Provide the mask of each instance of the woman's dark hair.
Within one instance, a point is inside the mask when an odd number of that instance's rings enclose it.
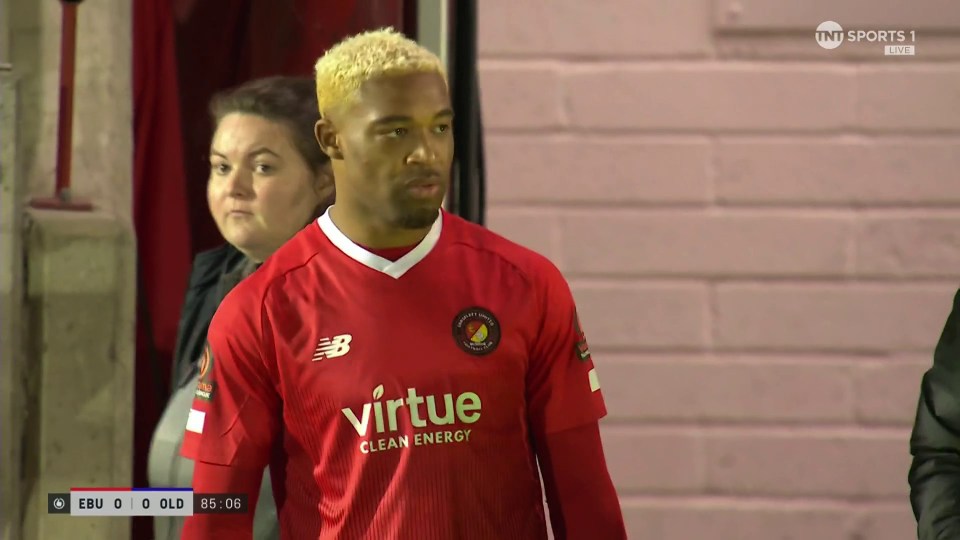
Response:
[[[328,156],[322,152],[315,138],[315,125],[319,118],[315,81],[308,77],[276,76],[252,80],[234,88],[223,91],[215,95],[210,102],[209,110],[215,128],[228,114],[237,113],[257,115],[272,121],[282,123],[291,129],[292,141],[301,155],[314,172],[319,172],[321,168],[329,162]]]

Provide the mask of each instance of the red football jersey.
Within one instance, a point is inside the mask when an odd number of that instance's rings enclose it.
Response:
[[[210,354],[187,429],[183,455],[203,462],[261,468],[277,461],[277,447],[286,462],[286,492],[280,510],[284,540],[325,539],[543,539],[546,531],[535,444],[547,434],[598,421],[606,412],[597,376],[568,285],[557,268],[544,257],[442,210],[430,232],[418,246],[396,261],[385,260],[352,242],[338,230],[327,213],[284,245],[257,272],[239,284],[222,303],[207,333]],[[316,507],[322,531],[299,532],[287,507]]]

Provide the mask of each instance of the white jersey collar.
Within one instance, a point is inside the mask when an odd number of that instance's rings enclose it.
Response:
[[[441,234],[442,226],[442,211],[438,211],[438,215],[429,232],[417,246],[401,258],[395,261],[391,261],[367,250],[349,239],[333,222],[330,216],[331,206],[317,221],[319,228],[334,245],[349,257],[363,265],[397,279],[403,275],[426,257],[437,244]]]

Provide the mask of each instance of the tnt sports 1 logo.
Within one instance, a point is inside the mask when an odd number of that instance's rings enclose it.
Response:
[[[833,21],[824,21],[817,27],[815,35],[817,42],[822,48],[830,50],[835,49],[843,43],[844,38],[842,26]]]
[[[481,418],[482,404],[479,395],[468,391],[456,395],[449,393],[438,395],[419,395],[416,388],[407,388],[406,396],[383,400],[384,386],[379,384],[372,393],[373,400],[363,404],[359,410],[344,407],[341,412],[362,439],[359,445],[359,452],[366,454],[419,446],[469,442],[472,430],[464,427],[475,423]],[[413,433],[402,433],[410,430],[411,426]]]
[[[895,30],[851,30],[845,31],[841,25],[834,21],[823,21],[817,28],[815,32],[815,38],[820,47],[829,50],[838,48],[846,41],[853,43],[863,42],[884,44],[885,55],[914,55],[916,36],[915,31]]]

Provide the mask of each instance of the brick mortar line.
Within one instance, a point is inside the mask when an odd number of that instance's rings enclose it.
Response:
[[[674,505],[679,503],[683,506],[705,510],[716,509],[715,505],[739,506],[746,510],[755,510],[763,508],[777,509],[785,505],[793,506],[798,510],[805,510],[814,507],[823,506],[825,510],[848,511],[850,508],[837,508],[837,506],[872,506],[885,507],[889,506],[893,509],[910,511],[903,496],[861,497],[811,496],[788,496],[777,494],[762,494],[738,495],[734,494],[714,495],[693,492],[687,493],[668,492],[658,493],[632,493],[623,489],[620,493],[621,505]]]
[[[911,57],[909,63],[880,55],[874,59],[871,50],[862,50],[863,56],[820,58],[793,56],[760,57],[728,56],[721,55],[714,57],[704,53],[676,54],[667,53],[644,55],[608,55],[604,54],[584,55],[536,53],[513,55],[481,53],[477,60],[482,73],[483,68],[503,68],[516,69],[524,67],[560,71],[566,67],[581,70],[585,68],[613,70],[627,66],[639,67],[644,71],[665,68],[695,69],[699,67],[748,68],[763,68],[773,72],[789,70],[778,69],[787,64],[791,70],[803,69],[819,69],[840,74],[853,74],[847,71],[861,65],[881,71],[909,71],[947,67],[942,72],[960,69],[960,51],[953,54],[934,57]],[[960,46],[960,35],[957,42]]]
[[[912,427],[912,421],[870,423],[853,420],[823,421],[804,419],[774,419],[714,420],[702,418],[692,419],[688,417],[632,418],[607,416],[600,422],[603,432],[610,434],[645,434],[688,435],[711,437],[735,433],[739,435],[753,436],[774,433],[777,438],[807,437],[811,434],[818,434],[825,437],[852,435],[858,438],[880,437],[901,438],[908,438]]]
[[[809,441],[811,437],[819,437],[818,441],[840,437],[846,440],[883,441],[898,439],[908,440],[911,430],[911,425],[889,426],[871,426],[851,424],[834,425],[826,424],[800,424],[794,425],[778,421],[758,422],[754,424],[740,423],[723,424],[691,423],[685,424],[681,421],[657,423],[626,422],[616,423],[606,418],[600,422],[605,435],[690,435],[709,438],[720,437],[736,437],[751,438],[760,437],[776,439],[799,439]]]
[[[810,203],[721,203],[713,206],[708,202],[637,201],[610,200],[582,201],[568,200],[526,200],[513,198],[508,201],[493,198],[488,205],[494,210],[585,210],[636,210],[669,212],[679,210],[684,210],[705,212],[710,210],[725,211],[734,211],[769,212],[771,216],[781,216],[783,212],[833,212],[832,217],[846,217],[842,212],[848,213],[858,211],[864,214],[871,212],[897,212],[907,217],[918,217],[929,216],[931,212],[943,212],[944,216],[931,217],[953,217],[949,212],[960,212],[960,198],[954,203],[925,203],[921,202],[897,204],[839,204],[808,202]],[[920,216],[906,215],[913,212],[920,213]]]
[[[754,128],[713,128],[703,127],[685,128],[663,127],[623,128],[609,128],[579,125],[575,123],[564,125],[554,125],[547,127],[499,127],[493,124],[485,128],[485,135],[535,135],[539,136],[560,135],[605,137],[628,136],[649,137],[653,136],[674,137],[714,136],[721,137],[754,137],[758,139],[772,137],[805,137],[814,140],[821,140],[825,137],[848,137],[852,136],[884,138],[896,138],[900,140],[919,139],[939,140],[960,137],[960,128],[939,128],[919,127],[911,125],[879,128],[856,127],[830,128],[780,128],[776,129]]]
[[[698,275],[656,274],[645,275],[588,274],[566,271],[564,273],[571,285],[590,286],[629,285],[660,286],[685,288],[696,285],[713,288],[732,285],[759,285],[796,286],[805,288],[845,286],[854,285],[869,287],[884,286],[878,291],[887,292],[892,290],[914,287],[930,287],[934,286],[951,287],[957,286],[957,279],[960,275],[908,276],[892,276],[886,277],[868,276],[824,275],[731,275],[716,273]]]

